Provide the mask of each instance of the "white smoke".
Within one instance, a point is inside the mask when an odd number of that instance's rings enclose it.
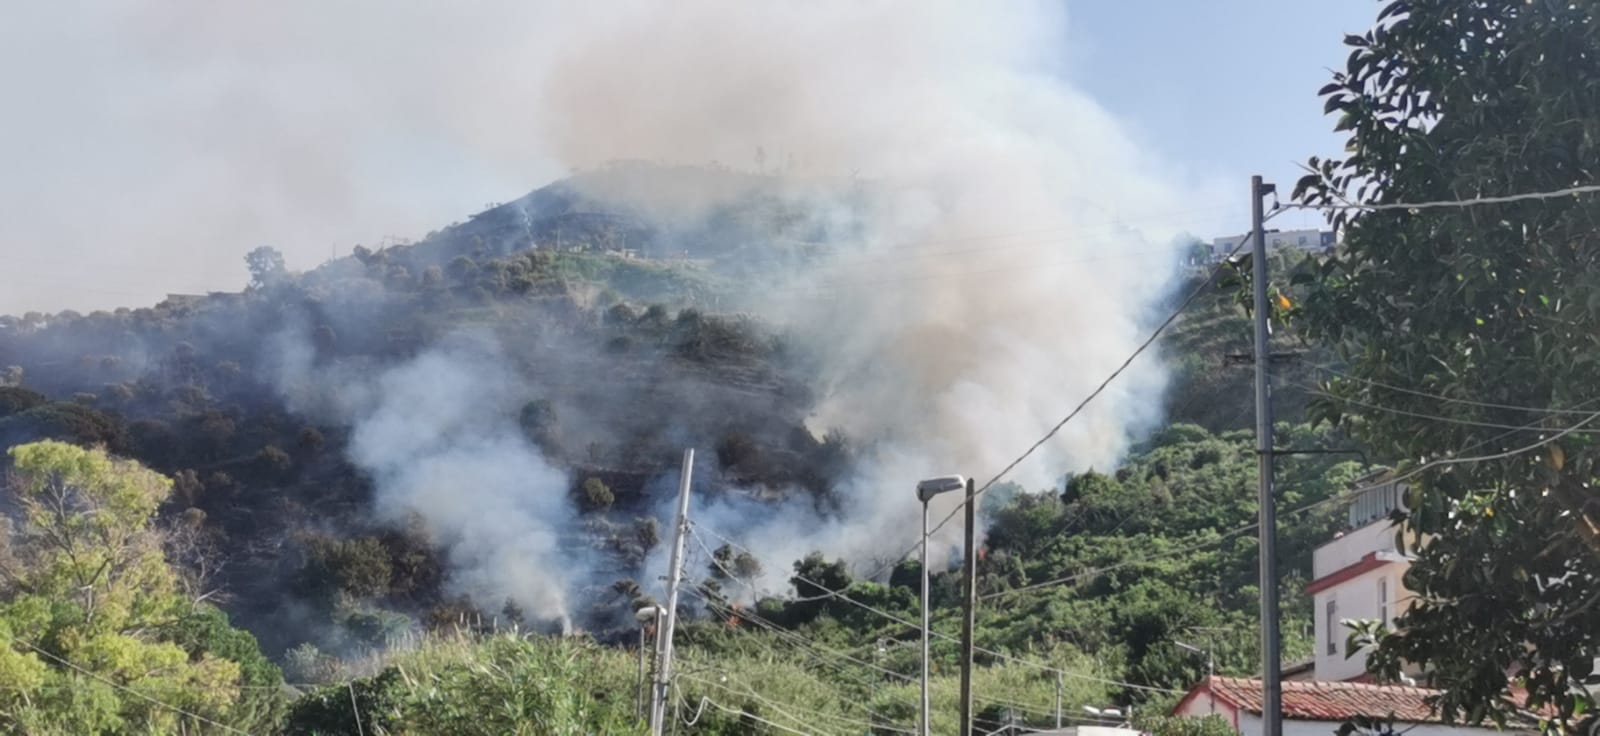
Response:
[[[1174,213],[1203,210],[1205,200],[1180,188],[1099,106],[1055,76],[1066,20],[1059,4],[1018,2],[980,10],[959,2],[742,5],[690,1],[670,5],[608,4],[589,20],[604,31],[563,36],[547,75],[543,138],[562,162],[587,167],[609,158],[748,161],[758,146],[785,176],[861,178],[872,190],[866,236],[817,269],[759,288],[760,312],[778,316],[820,364],[825,392],[812,424],[876,443],[877,449],[843,490],[845,509],[832,524],[787,509],[766,517],[728,513],[726,522],[771,550],[768,563],[814,548],[862,562],[901,551],[918,538],[917,479],[956,472],[986,480],[1037,439],[1119,365],[1143,338],[1177,268]],[[1136,434],[1155,420],[1166,378],[1157,355],[1136,362],[1106,393],[1010,477],[1031,489],[1047,488],[1062,472],[1112,466]],[[950,512],[958,493],[937,500],[935,522]],[[951,524],[942,541],[958,539],[959,524]],[[654,194],[684,201],[683,190]]]
[[[109,9],[40,3],[0,31],[0,81],[54,103],[27,106],[0,152],[48,175],[13,182],[0,194],[18,206],[4,249],[47,246],[65,264],[75,253],[125,283],[132,274],[155,291],[243,278],[239,255],[262,242],[277,245],[304,267],[339,246],[429,227],[568,170],[620,159],[724,164],[799,177],[870,181],[875,193],[866,237],[821,268],[762,291],[762,310],[778,317],[820,365],[825,390],[812,424],[876,442],[878,449],[844,489],[844,519],[825,525],[786,514],[728,519],[733,531],[784,541],[782,554],[813,547],[864,561],[901,549],[917,536],[916,480],[953,471],[985,479],[1041,435],[1130,353],[1169,287],[1172,236],[1182,228],[1215,229],[1220,223],[1173,219],[1219,201],[1215,193],[1186,191],[1104,109],[1062,79],[1067,18],[1059,1],[742,3],[729,0],[579,3],[490,0],[469,4],[292,1],[253,5],[125,0]],[[554,533],[571,515],[540,488],[554,477],[525,443],[513,439],[495,401],[515,381],[478,353],[473,361],[428,355],[361,389],[354,459],[376,476],[383,509],[420,509],[471,571],[467,583],[560,599]],[[1064,471],[1112,464],[1156,409],[1165,376],[1153,356],[1145,358],[1013,477],[1033,489]],[[43,307],[59,289],[19,268],[0,284],[7,310]],[[75,157],[32,142],[71,119]],[[633,196],[686,197],[670,184]],[[104,258],[106,232],[117,233],[116,258]]]
[[[417,357],[373,375],[351,365],[313,366],[311,346],[304,336],[290,330],[275,337],[280,362],[275,368],[275,382],[292,407],[303,414],[354,425],[348,452],[351,461],[373,479],[375,508],[391,522],[400,524],[413,512],[425,521],[427,531],[445,550],[451,566],[450,590],[490,607],[510,597],[534,617],[571,627],[569,601],[573,587],[589,573],[581,545],[563,545],[560,540],[577,534],[567,474],[551,467],[520,430],[515,415],[529,394],[492,337],[471,333],[457,333]]]

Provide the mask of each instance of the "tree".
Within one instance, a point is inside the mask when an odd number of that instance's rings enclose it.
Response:
[[[8,644],[0,648],[0,675],[9,686],[0,692],[0,725],[9,731],[52,733],[133,733],[212,732],[176,709],[224,723],[243,723],[262,710],[245,706],[251,695],[239,687],[246,679],[270,686],[280,680],[247,634],[231,631],[213,608],[192,605],[176,591],[176,577],[163,556],[161,535],[150,525],[156,509],[168,496],[171,481],[137,464],[60,442],[46,441],[11,448],[13,471],[8,489],[19,513],[9,540],[10,558],[0,570],[0,630]]]
[[[1393,457],[1424,458],[1502,454],[1497,460],[1452,464],[1411,477],[1405,522],[1412,532],[1428,535],[1405,582],[1419,599],[1369,660],[1369,667],[1392,678],[1406,661],[1425,667],[1446,693],[1438,703],[1445,716],[1505,720],[1509,675],[1527,688],[1526,706],[1555,705],[1563,722],[1593,706],[1591,660],[1600,646],[1600,507],[1592,490],[1600,469],[1600,449],[1586,433],[1558,434],[1586,417],[1600,376],[1600,284],[1593,276],[1600,253],[1600,199],[1585,196],[1412,210],[1339,211],[1329,219],[1343,230],[1343,247],[1316,270],[1310,293],[1290,315],[1304,321],[1308,334],[1340,349],[1349,377],[1331,381],[1319,415],[1342,423],[1369,446]],[[1600,39],[1591,31],[1600,21],[1595,4],[1500,0],[1391,0],[1380,10],[1378,28],[1345,41],[1353,49],[1346,69],[1321,91],[1350,141],[1344,159],[1310,162],[1314,173],[1300,181],[1295,197],[1308,204],[1416,202],[1555,190],[1600,179]]]
[[[48,399],[39,393],[13,385],[6,385],[4,381],[0,381],[0,417],[6,416],[28,410],[48,403]]]
[[[287,273],[285,261],[280,251],[267,246],[261,246],[249,252],[245,257],[248,270],[250,274],[252,286],[259,288],[268,286],[276,282]]]
[[[598,478],[590,477],[582,485],[584,504],[587,509],[593,511],[604,511],[611,507],[615,499],[612,490],[602,481]]]
[[[707,564],[710,574],[715,580],[724,582],[731,581],[744,585],[753,585],[756,579],[762,571],[759,561],[747,551],[735,549],[732,545],[724,543],[713,551],[712,561]]]

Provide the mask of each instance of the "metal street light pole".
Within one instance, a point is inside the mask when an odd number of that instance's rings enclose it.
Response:
[[[931,736],[930,725],[929,665],[930,649],[929,645],[930,631],[930,600],[928,559],[929,545],[929,503],[933,496],[966,487],[965,479],[958,474],[921,481],[917,486],[917,495],[922,505],[921,574],[921,685],[920,736]]]

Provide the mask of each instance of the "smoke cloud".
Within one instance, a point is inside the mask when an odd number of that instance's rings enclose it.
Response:
[[[42,103],[20,107],[17,132],[0,139],[0,155],[39,178],[4,181],[0,196],[19,205],[1,247],[20,264],[0,278],[0,311],[126,303],[133,280],[156,292],[242,283],[242,252],[271,243],[302,268],[347,245],[434,227],[526,186],[616,159],[721,164],[796,181],[824,182],[845,200],[858,184],[869,193],[824,215],[860,227],[818,266],[754,290],[746,305],[780,322],[823,380],[811,424],[817,433],[837,429],[874,447],[844,489],[841,513],[822,519],[749,503],[702,508],[729,533],[769,540],[768,571],[813,548],[865,562],[898,551],[917,538],[916,480],[953,471],[985,479],[1030,444],[1128,355],[1170,286],[1176,234],[1219,196],[1185,189],[1099,106],[1060,78],[1067,19],[1060,3],[852,2],[753,4],[703,0],[582,4],[493,0],[471,5],[285,2],[257,5],[126,1],[109,10],[68,3],[37,5],[0,31],[0,83]],[[455,346],[334,391],[357,427],[351,458],[375,477],[381,508],[423,512],[464,572],[460,583],[483,596],[510,594],[560,610],[580,569],[559,569],[557,534],[571,519],[562,476],[547,466],[501,410],[518,380],[495,366],[495,349]],[[1157,409],[1165,378],[1157,359],[1145,358],[1013,477],[1030,489],[1046,488],[1061,472],[1112,465]],[[740,194],[665,183],[592,193],[679,214]],[[73,280],[67,292],[39,274]]]

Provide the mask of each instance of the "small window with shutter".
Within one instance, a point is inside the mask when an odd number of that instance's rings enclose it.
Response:
[[[1378,581],[1378,596],[1379,618],[1381,623],[1387,628],[1390,619],[1389,610],[1389,590],[1387,577],[1381,577]]]
[[[1335,600],[1330,597],[1325,606],[1326,654],[1335,656],[1338,652],[1336,625],[1337,627],[1337,605]]]

